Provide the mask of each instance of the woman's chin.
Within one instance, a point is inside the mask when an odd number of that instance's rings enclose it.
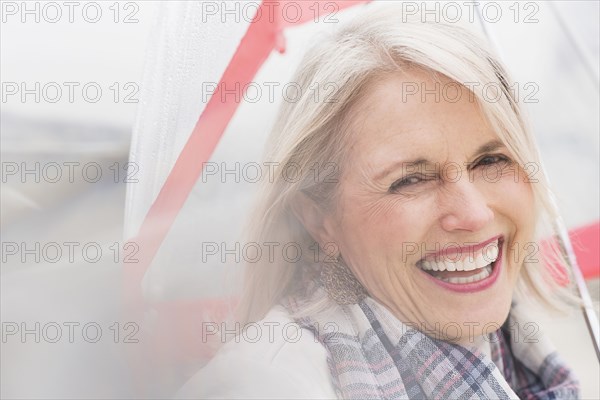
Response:
[[[459,312],[445,314],[452,317],[439,325],[442,340],[463,344],[467,343],[471,343],[478,337],[492,333],[499,329],[503,324],[508,316],[510,309],[510,298],[505,301],[496,301],[486,304],[479,304],[478,306],[470,305],[463,308],[458,308]]]

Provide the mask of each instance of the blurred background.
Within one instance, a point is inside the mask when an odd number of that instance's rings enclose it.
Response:
[[[123,258],[135,257],[136,249],[126,242],[135,235],[210,96],[210,83],[216,84],[248,27],[256,2],[143,1],[91,2],[1,2],[0,51],[1,110],[0,119],[2,268],[0,272],[2,340],[0,373],[2,398],[167,398],[202,363],[176,346],[187,328],[171,324],[167,336],[158,336],[161,304],[176,301],[190,302],[189,315],[200,312],[198,303],[208,306],[236,291],[238,265],[233,258],[207,257],[199,243],[212,243],[232,248],[239,236],[257,185],[237,173],[222,175],[226,166],[261,163],[262,150],[279,104],[286,99],[282,88],[289,81],[305,49],[323,33],[361,12],[361,7],[383,7],[389,0],[356,6],[285,31],[286,53],[273,52],[254,80],[263,91],[251,101],[242,101],[211,159],[219,173],[203,176],[195,186],[141,285],[149,307],[141,319],[132,320],[123,315]],[[596,309],[599,297],[597,225],[600,212],[600,186],[599,1],[509,2],[480,1],[483,17],[469,20],[468,9],[462,8],[464,22],[476,30],[484,28],[512,73],[532,123],[567,228],[587,233],[581,242],[592,240],[596,248],[573,244],[586,259],[586,283]],[[582,378],[584,398],[600,398],[598,363],[583,318],[579,314],[560,318],[539,312],[539,318],[563,355]],[[456,16],[450,2],[421,3],[445,16]],[[267,95],[270,82],[274,88],[272,97]]]

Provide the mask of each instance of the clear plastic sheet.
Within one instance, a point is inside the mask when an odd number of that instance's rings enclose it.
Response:
[[[144,298],[144,312],[134,321],[120,314],[129,301],[123,281],[123,265],[59,268],[43,265],[4,275],[12,266],[3,265],[2,294],[2,321],[25,321],[31,326],[41,320],[96,322],[104,329],[105,339],[100,343],[22,343],[2,345],[2,395],[11,398],[168,398],[210,359],[214,350],[202,339],[200,323],[230,317],[232,299],[238,295],[244,259],[242,229],[250,216],[258,185],[253,178],[258,165],[261,174],[269,173],[262,154],[279,106],[287,100],[285,89],[306,50],[322,34],[361,13],[362,9],[387,6],[383,0],[337,12],[331,24],[323,20],[285,28],[286,53],[272,53],[255,78],[256,88],[240,101],[240,105],[203,172],[158,251],[139,288]],[[124,232],[103,231],[102,221],[110,211],[97,207],[91,211],[65,200],[61,213],[87,213],[80,227],[58,225],[46,227],[56,241],[66,232],[82,232],[91,227],[97,241],[109,244],[134,238],[230,60],[250,24],[253,7],[244,8],[244,2],[226,2],[229,9],[243,11],[238,18],[207,17],[208,8],[225,2],[161,1],[158,10],[156,23],[150,34],[138,111],[134,125],[128,162],[135,166],[137,182],[128,183],[125,199]],[[546,3],[536,3],[538,8],[520,8],[520,22],[536,9],[537,24],[514,23],[513,2],[506,2],[501,10],[512,18],[486,24],[486,29],[523,92],[521,98],[531,95],[536,101],[527,104],[541,152],[568,228],[598,220],[599,96],[597,87],[583,63],[590,61],[598,70],[598,22],[589,16],[598,14],[598,5],[569,7],[569,2],[556,2],[557,15]],[[582,380],[583,398],[599,398],[597,379],[599,367],[581,314],[564,319],[550,319],[539,311],[549,336]],[[10,216],[17,226],[3,236],[4,241],[40,233],[37,222]],[[124,324],[135,322],[137,343],[112,343],[110,328],[117,320],[120,335],[131,332]],[[6,131],[17,132],[9,139],[20,145],[31,139],[17,129],[6,129],[11,122],[3,119],[3,147],[7,142]],[[589,56],[582,57],[557,20],[562,17]],[[112,192],[99,192],[91,194],[106,203],[123,200]],[[465,22],[474,30],[480,31],[479,19]],[[107,166],[115,160],[104,160]]]

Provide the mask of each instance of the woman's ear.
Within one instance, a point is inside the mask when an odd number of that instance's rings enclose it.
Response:
[[[304,193],[299,191],[291,202],[291,207],[292,211],[296,217],[302,224],[307,231],[321,247],[327,243],[335,242],[333,226],[333,217],[326,214],[323,210],[314,200]]]

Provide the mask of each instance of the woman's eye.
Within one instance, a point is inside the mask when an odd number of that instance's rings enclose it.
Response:
[[[416,185],[420,183],[432,179],[425,176],[419,175],[412,175],[402,178],[395,182],[390,186],[390,191],[396,191],[403,188]]]
[[[511,161],[507,156],[500,154],[496,155],[487,155],[481,158],[477,161],[471,164],[473,168],[479,166],[484,166],[501,163],[508,163]]]

